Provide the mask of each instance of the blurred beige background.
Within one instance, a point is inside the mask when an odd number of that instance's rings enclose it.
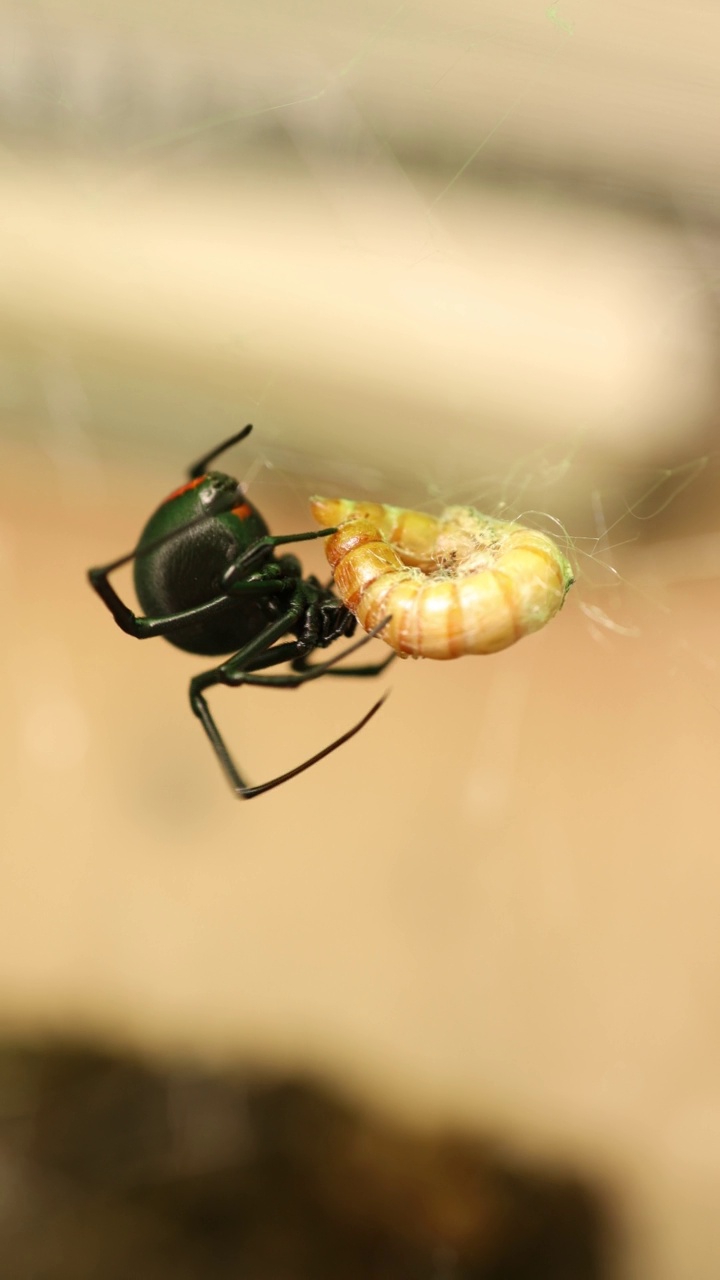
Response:
[[[656,1280],[709,1280],[720,1272],[720,965],[717,782],[720,753],[717,325],[720,62],[720,11],[712,5],[561,3],[254,5],[10,4],[0,3],[0,432],[0,575],[4,606],[0,910],[0,1014],[8,1030],[51,1030],[199,1057],[303,1065],[424,1123],[458,1119],[541,1157],[564,1158],[611,1187],[627,1229],[617,1273]],[[187,681],[203,664],[159,641],[140,646],[119,632],[83,582],[86,567],[129,551],[149,513],[198,455],[250,419],[256,434],[226,461],[278,532],[310,528],[307,497],[316,490],[438,508],[460,500],[529,520],[566,541],[579,578],[561,615],[543,632],[501,655],[451,664],[396,663],[381,683],[393,696],[361,736],[308,774],[252,804],[235,804],[187,705]],[[292,696],[272,691],[217,692],[212,704],[242,767],[256,781],[291,767],[352,725],[377,695],[374,685],[323,681]]]

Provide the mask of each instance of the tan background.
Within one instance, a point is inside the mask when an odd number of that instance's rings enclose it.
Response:
[[[511,5],[240,5],[166,6],[0,5],[3,163],[0,175],[0,315],[2,675],[0,922],[0,1007],[6,1025],[130,1041],[146,1049],[307,1065],[413,1117],[463,1119],[528,1151],[569,1158],[613,1187],[627,1227],[622,1273],[659,1280],[711,1280],[720,1271],[720,968],[717,786],[720,745],[716,304],[720,15],[713,5],[569,4]],[[545,632],[490,660],[394,665],[389,703],[358,739],[309,774],[253,804],[235,805],[186,704],[187,679],[203,666],[160,642],[140,646],[117,631],[82,581],[86,567],[129,550],[149,512],[199,453],[249,419],[257,433],[229,462],[278,531],[308,528],[307,495],[326,489],[437,508],[457,499],[528,517],[567,540],[579,574],[565,611]],[[324,681],[293,696],[265,691],[219,692],[213,704],[243,767],[257,781],[292,766],[357,720],[376,694],[369,684]]]

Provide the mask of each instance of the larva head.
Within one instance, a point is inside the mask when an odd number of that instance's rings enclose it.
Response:
[[[408,516],[414,517],[418,514],[403,509],[372,501],[321,497],[315,496],[310,501],[311,512],[320,525],[331,527],[360,519],[372,522],[389,541],[395,541],[393,535],[399,523]],[[421,515],[417,519],[425,519]]]
[[[313,496],[310,500],[310,507],[313,517],[321,527],[333,527],[341,524],[351,518],[357,505],[351,500]]]

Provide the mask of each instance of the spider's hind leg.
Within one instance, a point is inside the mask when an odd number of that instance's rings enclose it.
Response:
[[[291,662],[293,670],[300,673],[323,672],[329,675],[344,676],[373,677],[385,670],[397,655],[393,652],[380,662],[358,666],[342,667],[334,665],[341,661],[351,652],[362,647],[377,635],[390,620],[388,616],[372,632],[366,633],[346,652],[335,657],[332,661],[332,669],[328,663],[309,663],[307,654],[301,654]],[[356,617],[334,596],[319,605],[320,617],[320,645],[324,647],[337,639],[354,635],[358,625]]]
[[[204,695],[206,689],[220,683],[232,686],[246,684],[280,688],[294,688],[323,674],[345,655],[341,654],[323,664],[317,664],[303,671],[274,675],[262,674],[263,669],[300,658],[306,647],[302,641],[293,641],[274,646],[274,642],[289,631],[301,612],[301,597],[299,593],[287,612],[270,626],[254,641],[218,667],[195,677],[191,682],[190,699],[193,712],[201,721],[221,766],[238,798],[252,798],[273,788],[303,772],[345,743],[357,733],[379,709],[385,697],[379,699],[360,721],[347,732],[297,767],[259,786],[250,786],[240,774],[216,724]],[[374,636],[367,634],[351,647],[350,652],[366,644]],[[302,643],[302,654],[297,652]]]
[[[346,667],[334,667],[328,670],[325,664],[314,664],[309,662],[303,657],[296,659],[292,664],[293,670],[302,673],[319,671],[331,676],[352,677],[374,677],[382,673],[395,659],[398,655],[392,651],[388,656],[379,662],[371,664]],[[343,654],[332,661],[339,661],[346,656]]]

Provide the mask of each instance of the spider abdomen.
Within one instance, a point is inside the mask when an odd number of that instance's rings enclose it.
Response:
[[[254,507],[246,501],[237,507],[194,523],[203,513],[196,487],[187,487],[165,501],[147,523],[140,539],[134,569],[135,590],[146,616],[166,616],[195,608],[223,594],[223,575],[245,550],[268,532],[266,524]],[[165,637],[169,642],[186,651],[211,656],[232,652],[251,640],[276,616],[275,602],[270,598],[239,597],[225,615],[189,625]],[[156,540],[168,539],[153,547]]]

